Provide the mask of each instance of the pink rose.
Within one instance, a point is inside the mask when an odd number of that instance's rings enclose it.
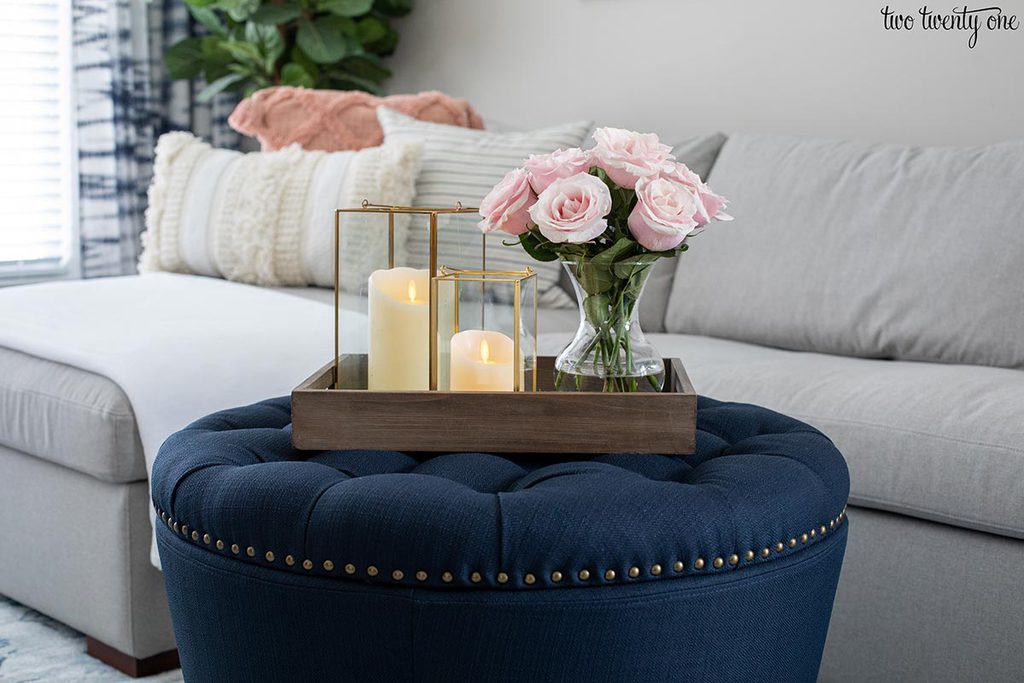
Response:
[[[571,148],[558,150],[549,154],[541,155],[531,155],[524,164],[524,168],[529,174],[530,183],[535,192],[541,194],[555,180],[587,172],[591,164],[591,154],[578,148]]]
[[[704,226],[712,220],[730,221],[733,217],[723,212],[729,201],[713,192],[707,184],[703,182],[699,176],[682,163],[671,162],[664,165],[661,172],[662,177],[677,182],[693,189],[701,199],[701,207],[698,218],[698,226]]]
[[[545,237],[555,243],[584,243],[597,237],[607,229],[606,217],[612,208],[612,201],[607,185],[597,177],[584,173],[555,180],[540,195],[537,202],[530,208],[529,214]]]
[[[698,217],[703,209],[697,192],[689,186],[663,177],[640,178],[636,185],[637,203],[628,219],[628,226],[634,238],[643,246],[652,251],[665,251],[677,247],[698,224]]]
[[[604,169],[610,179],[621,187],[633,189],[638,179],[657,175],[666,163],[674,159],[668,146],[660,143],[658,136],[654,134],[642,134],[622,129],[612,128],[601,128],[596,130],[593,136],[597,144],[593,152],[597,165]]]
[[[483,219],[478,225],[482,232],[488,233],[498,230],[517,236],[529,229],[530,216],[528,210],[538,198],[530,186],[527,172],[523,169],[513,169],[486,195],[481,204],[479,211]]]

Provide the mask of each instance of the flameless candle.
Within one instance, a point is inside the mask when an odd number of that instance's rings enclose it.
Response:
[[[497,331],[467,330],[458,333],[453,336],[450,343],[451,351],[450,391],[514,391],[514,341],[509,337]],[[520,372],[522,375],[522,363],[520,363]]]
[[[368,390],[427,390],[429,386],[429,280],[427,270],[400,267],[374,271],[369,278],[368,305],[369,331]]]

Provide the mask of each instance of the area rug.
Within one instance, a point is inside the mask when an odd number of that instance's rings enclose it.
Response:
[[[105,682],[142,681],[153,683],[178,683],[183,680],[180,670],[140,679],[132,679],[86,655],[85,636],[39,613],[0,595],[0,681],[7,683],[101,681]]]

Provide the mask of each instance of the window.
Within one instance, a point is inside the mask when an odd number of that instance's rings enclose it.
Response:
[[[71,29],[71,0],[0,0],[0,282],[77,275],[78,255],[75,202],[77,186],[72,108]]]

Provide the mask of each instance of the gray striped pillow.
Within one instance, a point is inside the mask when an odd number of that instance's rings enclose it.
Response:
[[[385,134],[385,141],[415,141],[423,144],[422,168],[416,183],[415,206],[450,207],[459,201],[468,206],[478,206],[486,194],[509,171],[518,166],[531,154],[543,154],[562,148],[579,147],[592,127],[592,122],[583,121],[527,132],[491,132],[420,121],[381,106],[378,110],[378,117]],[[550,308],[573,306],[572,299],[559,285],[561,266],[556,262],[543,263],[532,260],[520,246],[503,246],[502,239],[514,239],[500,233],[487,238],[487,268],[495,270],[520,270],[528,265],[537,271],[540,305]],[[457,266],[466,262],[464,255],[476,256],[481,237],[474,226],[480,217],[471,216],[440,228],[438,239],[438,263]],[[428,236],[424,230],[410,230],[405,247],[409,265],[425,267],[429,252]]]

